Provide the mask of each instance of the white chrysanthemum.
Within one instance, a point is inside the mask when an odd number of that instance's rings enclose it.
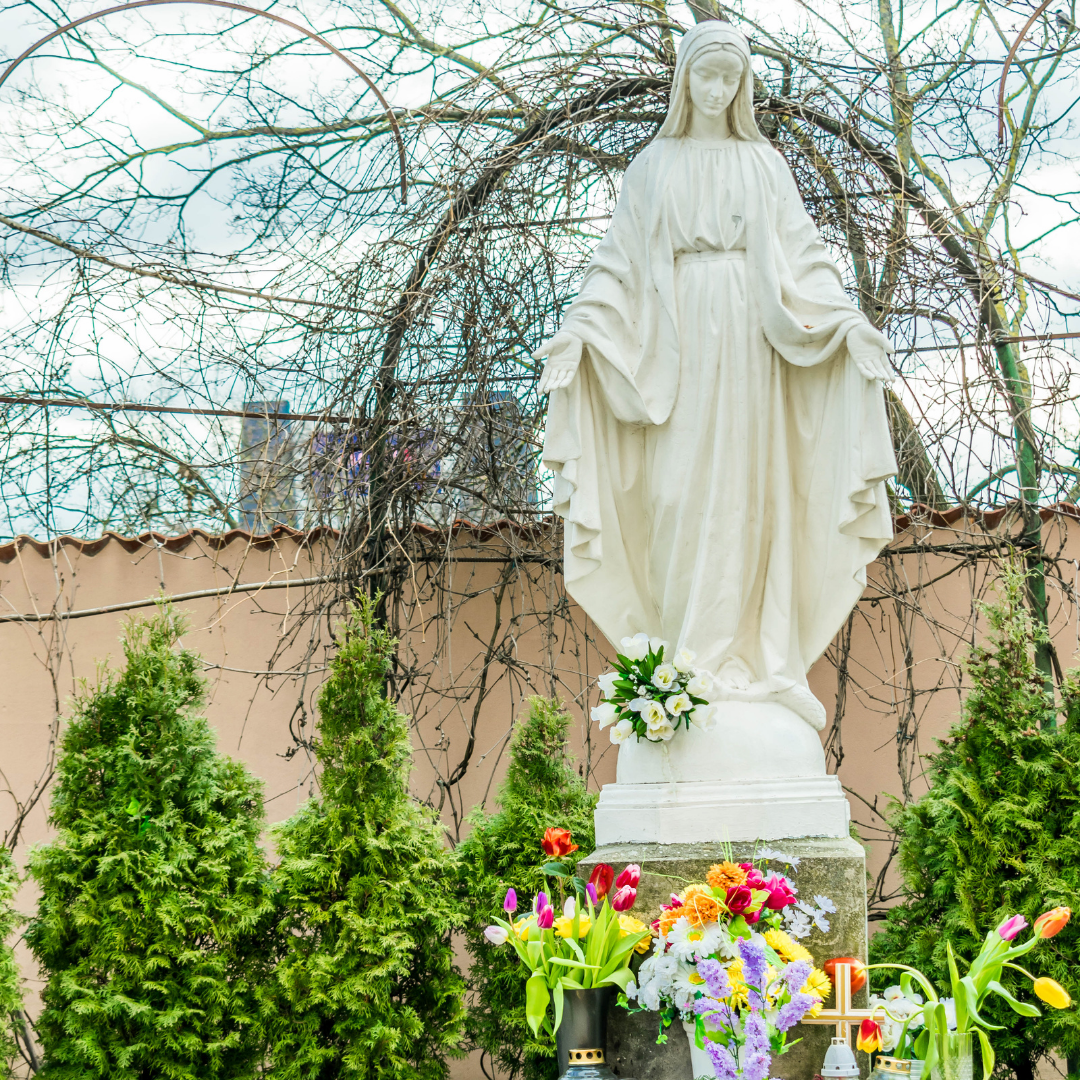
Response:
[[[661,690],[665,691],[669,690],[678,679],[678,673],[675,667],[669,663],[662,663],[656,667],[651,677],[652,684]]]
[[[617,745],[626,741],[634,733],[633,723],[628,719],[622,719],[610,729],[610,739],[612,743]]]
[[[627,994],[630,999],[636,998],[643,1007],[651,1011],[659,1011],[662,1004],[662,998],[671,998],[673,991],[672,981],[679,968],[679,961],[669,955],[655,952],[642,963],[638,972],[636,989],[633,993],[628,986]]]
[[[679,960],[678,965],[670,980],[670,995],[678,1009],[685,1010],[690,1008],[698,993],[704,991],[704,979],[696,972],[696,966]]]
[[[649,648],[649,637],[642,632],[634,636],[622,638],[620,644],[620,653],[632,661],[644,660],[648,654]]]
[[[613,671],[600,676],[597,681],[601,691],[605,698],[612,698],[616,693],[614,684],[622,677],[619,672]]]
[[[667,936],[667,940],[670,945],[670,954],[683,961],[693,963],[716,952],[727,935],[716,922],[704,927],[692,926],[686,916],[681,916],[672,926]]]
[[[688,694],[684,693],[673,695],[666,700],[665,705],[667,712],[674,716],[680,716],[684,713],[693,709],[693,705]]]
[[[685,647],[678,650],[672,660],[673,665],[681,673],[689,673],[693,670],[692,666],[697,653]]]
[[[598,724],[601,730],[613,723],[618,719],[618,707],[612,702],[606,701],[591,709],[591,719]]]

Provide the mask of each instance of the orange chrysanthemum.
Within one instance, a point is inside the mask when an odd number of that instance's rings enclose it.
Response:
[[[707,887],[698,885],[690,885],[683,894],[683,906],[678,913],[686,915],[692,926],[702,926],[708,923],[718,921],[721,908],[718,902]]]
[[[685,911],[682,907],[662,911],[659,918],[659,930],[661,935],[665,937],[670,931],[674,924]]]
[[[706,875],[706,879],[709,885],[715,889],[721,889],[725,890],[745,884],[747,880],[747,873],[741,866],[726,860],[710,867]]]

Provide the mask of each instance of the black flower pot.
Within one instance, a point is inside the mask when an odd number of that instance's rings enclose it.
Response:
[[[593,989],[564,991],[564,1003],[562,1021],[556,1033],[558,1072],[561,1078],[568,1070],[571,1050],[593,1049],[602,1051],[606,1048],[608,1010],[616,992],[614,985]]]

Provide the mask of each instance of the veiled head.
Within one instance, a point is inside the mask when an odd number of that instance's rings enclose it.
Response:
[[[733,137],[746,140],[762,140],[753,115],[753,81],[748,40],[729,22],[710,20],[697,25],[684,36],[679,46],[668,113],[658,133],[657,138],[680,138],[687,135],[693,110],[698,109],[710,116],[727,109],[728,123]]]

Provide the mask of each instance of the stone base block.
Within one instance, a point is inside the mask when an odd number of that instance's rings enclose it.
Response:
[[[766,844],[748,842],[657,844],[627,843],[602,846],[578,864],[580,873],[587,877],[596,863],[607,862],[618,871],[628,863],[640,863],[643,872],[633,914],[647,922],[655,918],[663,901],[693,881],[703,881],[708,867],[732,854],[737,862],[752,859],[756,847],[766,846],[800,858],[800,865],[791,878],[801,894],[809,899],[816,895],[828,896],[838,906],[827,933],[815,931],[803,943],[811,950],[818,965],[835,956],[867,957],[865,853],[851,837],[770,839]],[[618,1076],[649,1080],[692,1080],[689,1047],[680,1023],[669,1027],[667,1043],[657,1045],[658,1017],[655,1013],[630,1014],[615,1004],[610,1012],[607,1060]],[[774,1060],[770,1076],[784,1080],[810,1080],[819,1070],[834,1030],[828,1026],[800,1025],[790,1034],[789,1043],[801,1039],[788,1053]],[[867,1007],[867,992],[864,988],[853,997],[857,1007]],[[868,1063],[859,1055],[865,1076]],[[780,864],[770,864],[772,869],[784,871]]]

